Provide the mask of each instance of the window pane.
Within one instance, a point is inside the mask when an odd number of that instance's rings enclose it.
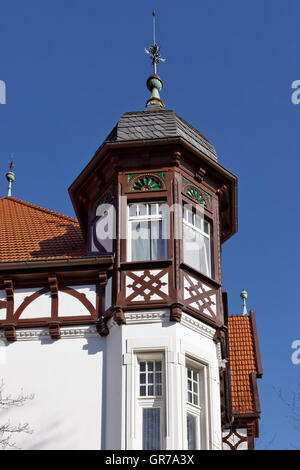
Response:
[[[150,223],[151,245],[151,259],[153,260],[162,259],[166,259],[166,254],[167,240],[163,238],[162,221],[163,220],[155,221],[152,220]]]
[[[196,416],[192,415],[188,413],[187,416],[187,434],[188,446],[188,450],[196,450],[196,424],[197,420]]]
[[[162,394],[162,385],[157,385],[156,388],[156,396],[161,396]]]
[[[156,373],[155,376],[155,380],[157,384],[160,384],[161,382],[162,376],[161,378],[161,373]]]
[[[149,362],[151,361],[147,362],[148,367],[148,371],[153,371],[153,362]]]
[[[158,361],[155,363],[156,371],[161,371],[162,363],[159,361]]]
[[[150,245],[149,228],[147,220],[146,222],[131,222],[132,231],[131,229],[132,248],[132,252],[131,257],[132,261],[141,261],[150,259]]]
[[[198,214],[196,214],[195,217],[195,227],[199,229],[200,230],[202,230],[203,224],[203,216],[202,216]]]
[[[184,257],[184,262],[192,267],[197,270],[209,276],[210,276],[211,272],[210,247],[210,240],[204,235],[194,229],[183,224],[183,235]]]
[[[150,205],[150,215],[157,215],[158,213],[157,208],[158,210],[158,205],[157,203],[153,203],[151,204]]]
[[[146,386],[140,386],[140,396],[146,396]]]
[[[130,217],[137,216],[138,212],[137,211],[137,204],[133,204],[129,206],[129,213]]]
[[[161,215],[165,214],[166,209],[165,205],[166,207],[166,203],[160,203],[159,206],[159,215]]]
[[[210,243],[209,239],[203,236],[201,241],[200,258],[200,271],[208,275],[210,275]]]
[[[148,383],[153,384],[154,382],[154,375],[153,373],[149,373],[148,378]]]
[[[146,382],[146,374],[140,374],[140,384],[145,384]]]
[[[208,222],[206,221],[204,221],[204,232],[207,234],[211,233],[210,232],[210,227]]]
[[[143,450],[160,450],[161,447],[160,442],[160,408],[143,408]]]
[[[154,387],[155,386],[152,385],[148,386],[148,396],[154,396]]]
[[[184,256],[184,262],[197,270],[200,270],[200,256],[199,252],[200,250],[197,237],[198,233],[191,228],[184,225],[183,228],[183,234]]]
[[[137,206],[139,206],[139,216],[146,216],[147,214],[148,204],[141,204],[141,203]]]
[[[146,370],[146,363],[144,362],[140,362],[140,370],[141,372]]]

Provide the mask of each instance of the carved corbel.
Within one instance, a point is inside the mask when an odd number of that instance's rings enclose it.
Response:
[[[58,321],[52,321],[54,322],[49,322],[48,326],[49,328],[49,333],[52,339],[56,340],[61,338],[60,325]]]
[[[201,183],[202,182],[204,177],[206,173],[206,170],[201,167],[198,167],[196,171],[195,178],[195,179]]]
[[[171,305],[170,320],[171,321],[180,322],[181,320],[182,314],[182,310],[183,304],[179,303],[175,303]]]
[[[51,318],[55,320],[58,316],[58,282],[57,278],[55,274],[50,274],[48,277],[49,288],[50,288],[52,302],[51,307]]]
[[[127,323],[126,322],[126,321],[123,309],[121,307],[117,306],[116,306],[112,308],[113,313],[113,317],[116,323],[120,326]]]
[[[7,320],[11,322],[13,321],[14,305],[14,289],[12,280],[4,280],[4,288],[6,293],[7,305]]]
[[[226,209],[229,204],[228,188],[227,185],[222,185],[216,192],[219,197],[220,197],[221,201],[221,205],[220,210],[223,211]]]
[[[105,319],[102,316],[101,318],[97,320],[96,325],[97,332],[98,332],[100,336],[104,336],[102,337],[108,336],[109,332],[108,328],[107,327]]]
[[[16,331],[15,324],[5,324],[4,327],[4,333],[6,338],[8,342],[13,342],[17,340],[16,333]]]
[[[98,274],[99,284],[101,288],[105,288],[108,279],[107,272],[101,272]]]
[[[181,153],[177,151],[175,152],[173,152],[172,157],[172,162],[174,166],[178,166],[180,165]]]

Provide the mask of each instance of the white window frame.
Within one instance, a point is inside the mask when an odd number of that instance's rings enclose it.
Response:
[[[166,257],[162,259],[168,259],[168,230],[167,215],[165,207],[162,214],[159,214],[159,204],[163,204],[163,206],[168,203],[165,201],[148,201],[129,201],[127,204],[127,248],[126,246],[127,254],[126,258],[128,262],[132,261],[132,222],[162,221],[162,240],[165,240],[165,247]],[[143,205],[147,205],[147,211],[146,215],[142,215],[130,216],[130,206],[135,205]],[[157,210],[156,214],[149,214],[149,208],[151,204],[157,204]],[[153,259],[148,260],[140,260],[143,261],[152,261]]]
[[[165,402],[166,404],[165,395],[166,391],[165,378],[166,377],[165,370],[164,356],[163,352],[154,352],[142,353],[140,352],[135,355],[137,366],[136,388],[137,416],[137,432],[140,450],[141,448],[143,451],[143,408],[160,408],[160,449],[155,450],[161,450],[165,449]],[[162,393],[159,397],[155,395],[151,396],[140,396],[140,362],[146,362],[148,361],[160,361],[162,364]]]
[[[207,394],[207,389],[208,373],[206,365],[186,355],[185,366],[185,382],[184,386],[185,412],[185,420],[184,424],[186,431],[186,442],[185,446],[188,451],[187,419],[188,413],[196,418],[196,434],[195,436],[196,448],[191,450],[201,450],[208,449],[208,417]],[[194,370],[197,374],[198,392],[198,406],[194,403],[189,402],[188,397],[188,369]]]
[[[164,378],[164,387],[165,391],[164,402],[164,411],[163,418],[164,422],[163,437],[163,449],[167,449],[175,448],[173,442],[175,438],[173,430],[171,417],[173,413],[173,392],[175,384],[171,370],[175,360],[175,354],[172,346],[170,337],[148,336],[129,338],[126,341],[126,352],[123,356],[123,362],[126,367],[126,390],[124,414],[123,416],[125,425],[124,446],[125,450],[138,450],[142,448],[142,443],[140,421],[140,417],[138,413],[138,402],[137,404],[138,395],[139,371],[137,357],[156,354],[162,355],[163,359],[164,369],[165,373]],[[162,310],[161,313],[166,313],[166,310]]]
[[[206,275],[210,277],[212,276],[212,236],[211,238],[212,230],[212,222],[205,218],[203,211],[198,208],[194,208],[191,204],[184,203],[182,213],[182,223],[189,229],[199,234],[208,240],[208,257],[207,264],[208,272],[204,273]],[[201,229],[197,227],[195,223],[194,223],[196,215],[201,217],[208,225],[208,233]],[[193,223],[189,222],[186,216],[186,211],[192,212]],[[184,256],[184,246],[185,242],[184,235],[184,229],[182,239],[183,237],[183,258]],[[194,269],[198,271],[198,269],[191,265],[190,266]],[[184,261],[187,265],[185,258],[184,257]]]

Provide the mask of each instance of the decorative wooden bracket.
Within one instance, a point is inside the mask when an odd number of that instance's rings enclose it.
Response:
[[[221,211],[223,211],[228,207],[229,203],[228,188],[226,185],[222,185],[216,192],[221,199],[221,208],[220,206]]]
[[[109,332],[108,328],[107,327],[105,319],[102,316],[101,318],[97,320],[96,325],[97,332],[98,332],[100,336],[104,336],[102,337],[108,336]]]
[[[7,305],[7,319],[9,322],[13,322],[14,306],[14,289],[12,280],[4,280],[4,288],[6,293]]]
[[[6,338],[8,342],[13,342],[17,340],[16,335],[16,331],[15,324],[5,324],[4,327],[4,333]]]
[[[6,293],[7,300],[13,300],[14,291],[13,284],[12,280],[4,280],[4,286]]]
[[[180,322],[181,320],[182,314],[182,310],[183,304],[179,303],[175,303],[171,305],[170,321]]]
[[[121,307],[117,306],[116,306],[112,308],[113,313],[113,317],[116,323],[120,326],[127,323],[126,322],[126,321],[123,309]]]
[[[60,325],[58,321],[52,321],[54,322],[49,322],[48,327],[49,325],[49,333],[52,339],[56,340],[61,338]]]
[[[56,275],[49,275],[48,280],[50,288],[51,294],[51,296],[57,296],[58,294],[58,283]]]
[[[204,177],[206,173],[206,170],[201,167],[198,167],[196,171],[195,178],[195,179],[201,183],[202,182]]]
[[[108,277],[107,276],[107,272],[102,272],[98,274],[99,279],[99,283],[100,287],[104,287],[106,286]]]
[[[49,274],[48,279],[48,281],[50,289],[52,302],[51,307],[51,316],[52,320],[56,320],[58,317],[58,282],[57,278],[55,274]]]
[[[179,166],[180,165],[181,153],[177,151],[175,152],[173,152],[172,157],[172,162],[175,166]]]

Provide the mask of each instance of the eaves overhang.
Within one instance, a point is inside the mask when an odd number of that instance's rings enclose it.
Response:
[[[94,257],[55,259],[34,260],[11,262],[0,262],[0,286],[8,279],[15,281],[21,286],[30,285],[39,285],[47,280],[49,275],[55,274],[63,280],[71,281],[72,279],[80,284],[88,281],[99,282],[98,276],[100,272],[112,273],[114,262],[113,256],[100,256]]]
[[[237,177],[217,162],[206,155],[183,138],[184,137],[172,137],[111,142],[106,140],[99,148],[91,160],[69,187],[69,192],[72,203],[84,235],[87,236],[87,217],[85,205],[86,203],[86,188],[89,180],[98,172],[100,166],[106,162],[108,156],[115,151],[123,149],[135,149],[152,147],[171,146],[181,145],[188,151],[204,163],[215,173],[219,175],[220,181],[227,183],[227,187],[228,191],[226,196],[227,200],[223,205],[226,210],[230,212],[229,217],[230,221],[227,229],[221,239],[224,242],[237,232]],[[222,198],[222,192],[220,192],[220,198]]]

